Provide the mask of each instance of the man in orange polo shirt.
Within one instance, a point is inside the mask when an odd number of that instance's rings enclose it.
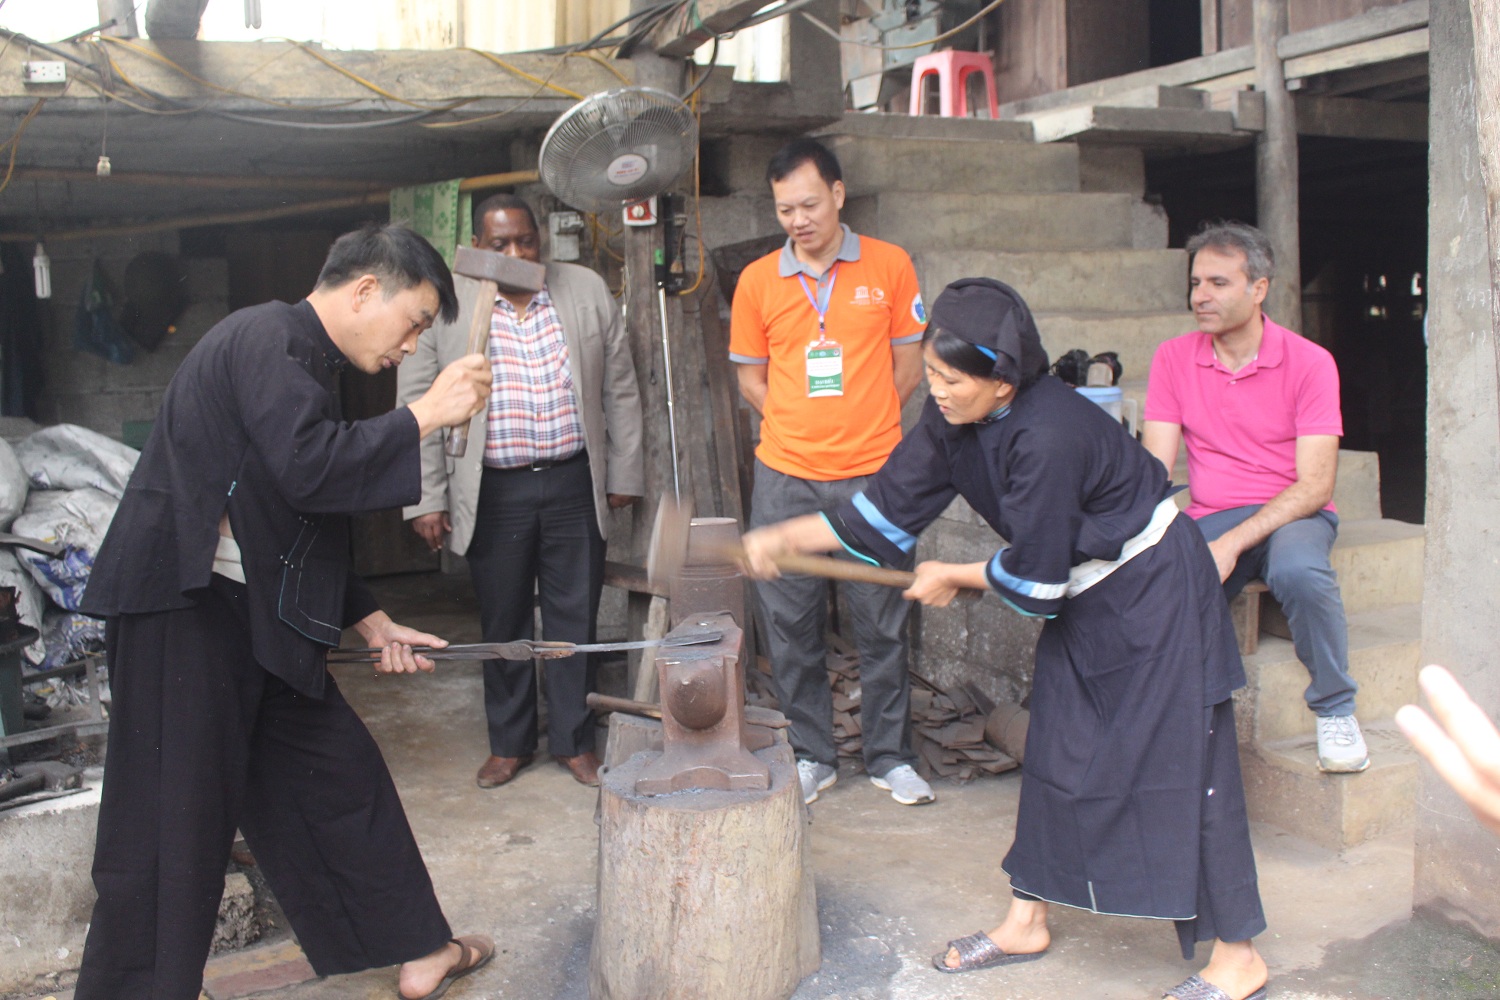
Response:
[[[750,528],[830,509],[861,491],[866,477],[880,468],[901,437],[900,408],[922,378],[921,340],[927,319],[909,255],[896,246],[852,233],[839,219],[846,194],[837,158],[817,141],[801,137],[774,154],[766,170],[778,218],[789,237],[783,248],[751,263],[742,273],[734,296],[730,350],[742,395],[762,416],[750,518]],[[824,640],[828,585],[822,579],[800,576],[756,583],[778,697],[788,718],[805,800],[810,803],[838,778]],[[841,585],[860,656],[863,756],[871,781],[904,805],[932,802],[934,792],[912,767],[905,623],[908,607],[897,589],[869,584]]]

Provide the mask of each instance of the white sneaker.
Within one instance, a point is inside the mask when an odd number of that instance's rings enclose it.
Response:
[[[1317,717],[1318,764],[1321,771],[1334,773],[1348,773],[1364,771],[1369,765],[1369,755],[1360,727],[1353,714],[1340,716]]]
[[[834,767],[809,759],[798,759],[796,765],[805,803],[810,804],[818,798],[821,791],[832,786],[837,781],[837,771]]]
[[[934,802],[935,793],[929,784],[909,765],[900,765],[891,769],[883,776],[871,776],[870,781],[876,787],[889,792],[895,801],[904,805],[913,805]]]

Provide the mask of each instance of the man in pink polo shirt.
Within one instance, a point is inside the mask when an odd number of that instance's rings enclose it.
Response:
[[[1332,499],[1342,427],[1337,369],[1330,352],[1270,320],[1260,310],[1275,269],[1270,241],[1258,229],[1239,223],[1209,224],[1186,244],[1191,257],[1190,302],[1201,329],[1162,343],[1153,358],[1145,410],[1142,444],[1171,471],[1181,442],[1186,442],[1191,503],[1187,509],[1209,542],[1229,599],[1253,579],[1262,578],[1287,614],[1296,653],[1311,675],[1304,697],[1317,718],[1319,767],[1326,772],[1360,772],[1370,765],[1367,749],[1354,713],[1357,685],[1349,673],[1347,623],[1337,581],[1328,557],[1339,525]]]

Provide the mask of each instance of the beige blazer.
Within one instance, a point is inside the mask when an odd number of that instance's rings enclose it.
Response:
[[[642,413],[635,371],[619,309],[603,280],[591,269],[569,263],[547,262],[545,283],[558,311],[569,353],[569,363],[591,469],[599,529],[607,536],[607,493],[642,496],[645,490]],[[486,432],[486,414],[483,410],[471,420],[466,455],[456,460],[442,451],[448,431],[427,436],[421,443],[422,497],[417,505],[402,509],[407,521],[424,514],[447,511],[453,524],[447,546],[458,555],[465,554],[473,535]],[[438,372],[465,353],[478,282],[455,274],[460,313],[454,324],[439,323],[419,337],[417,350],[398,367],[398,405],[406,405],[426,392]]]

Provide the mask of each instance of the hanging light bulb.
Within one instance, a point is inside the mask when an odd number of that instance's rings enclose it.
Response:
[[[101,178],[108,178],[111,174],[112,168],[110,158],[106,155],[101,154],[96,165],[96,175]]]
[[[50,299],[52,291],[50,263],[50,258],[47,256],[43,242],[38,241],[33,261],[35,283],[35,294],[38,299]]]

